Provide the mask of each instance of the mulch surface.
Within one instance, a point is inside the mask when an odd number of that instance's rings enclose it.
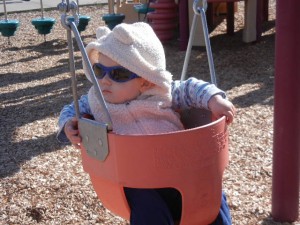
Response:
[[[0,129],[0,174],[1,178],[0,189],[0,224],[99,224],[124,225],[129,223],[114,215],[104,208],[93,190],[88,175],[82,170],[80,152],[71,146],[58,143],[56,137],[58,116],[62,107],[72,101],[68,63],[68,54],[65,28],[60,25],[60,13],[55,10],[45,11],[46,17],[54,17],[57,21],[51,33],[46,36],[46,43],[42,35],[38,35],[31,23],[31,19],[41,16],[39,11],[9,14],[9,18],[18,19],[21,24],[15,36],[11,37],[9,43],[7,38],[0,37],[0,94]],[[230,127],[230,162],[224,176],[224,187],[231,210],[233,223],[239,225],[262,224],[267,225],[276,224],[271,217],[272,148],[273,142],[273,95],[274,73],[275,15],[275,0],[270,0],[269,21],[263,24],[263,35],[258,43],[247,44],[242,42],[243,14],[243,2],[238,3],[238,11],[235,15],[235,36],[225,35],[226,23],[222,19],[211,35],[211,43],[219,87],[227,92],[228,97],[237,107],[238,112],[234,122]],[[91,16],[91,20],[86,30],[81,33],[85,45],[95,38],[95,27],[103,25],[102,15],[107,12],[107,6],[98,5],[94,6],[81,7],[81,14]],[[180,76],[185,56],[185,51],[179,51],[179,40],[175,39],[165,45],[168,69],[177,80]],[[206,80],[210,80],[205,48],[193,47],[188,74]],[[83,74],[81,66],[81,55],[75,45],[75,64],[77,69],[79,94],[86,92],[90,85]]]

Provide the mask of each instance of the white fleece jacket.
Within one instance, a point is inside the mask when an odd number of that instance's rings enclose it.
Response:
[[[178,114],[171,109],[171,99],[166,97],[158,96],[141,95],[137,99],[127,102],[123,104],[116,104],[106,103],[109,112],[113,123],[113,132],[118,134],[131,135],[154,134],[164,133],[176,131],[184,129]],[[91,87],[88,94],[88,98],[89,104],[91,108],[92,113],[96,121],[103,121],[103,111],[100,104],[99,104],[93,87]]]

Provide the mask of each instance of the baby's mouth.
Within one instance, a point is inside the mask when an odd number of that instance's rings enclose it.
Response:
[[[105,93],[111,93],[111,91],[107,90],[102,90],[103,95]]]

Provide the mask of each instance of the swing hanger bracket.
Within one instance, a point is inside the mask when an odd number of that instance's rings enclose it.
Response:
[[[74,22],[77,27],[79,23],[78,7],[77,3],[73,1],[70,4],[69,0],[62,0],[62,2],[57,5],[57,7],[61,14],[61,22],[63,27],[67,29],[70,29],[70,23],[73,22]],[[68,16],[68,13],[71,12],[72,17]]]
[[[193,10],[196,15],[200,15],[202,10],[202,12],[206,12],[206,11],[208,7],[207,0],[194,0],[193,5]]]

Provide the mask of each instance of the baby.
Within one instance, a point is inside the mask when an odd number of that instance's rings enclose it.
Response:
[[[235,113],[235,109],[231,102],[224,98],[224,93],[213,85],[193,78],[183,82],[172,81],[172,76],[166,69],[166,61],[163,46],[150,26],[145,23],[136,23],[132,24],[120,24],[111,31],[107,27],[102,27],[97,30],[97,40],[88,44],[86,50],[107,106],[113,125],[113,132],[120,134],[127,134],[132,135],[166,133],[184,129],[179,116],[173,109],[196,107],[210,109],[215,117],[226,116],[228,123],[232,122]],[[148,189],[123,188],[131,210],[130,225],[174,225],[174,222],[180,219],[181,209],[181,197],[174,189],[167,188],[163,190]],[[58,134],[58,139],[64,141],[65,137],[76,147],[80,147],[82,141],[77,128],[77,122],[74,111],[74,104],[64,106],[59,119],[60,130]],[[78,102],[80,114],[90,114],[98,121],[106,122],[102,107],[97,100],[94,86],[92,86],[87,95],[83,95]],[[214,224],[231,224],[229,209],[224,195],[223,194],[220,212]],[[83,64],[85,74],[90,81],[91,75]]]
[[[86,48],[88,55],[111,117],[113,124],[113,132],[120,134],[150,134],[170,132],[183,129],[179,116],[172,108],[171,88],[172,76],[166,69],[164,50],[162,45],[150,26],[145,23],[136,23],[131,25],[127,24],[118,25],[112,32],[106,27],[102,27],[97,30],[97,40],[88,44]],[[92,114],[96,121],[103,121],[103,110],[97,100],[93,85],[88,92],[88,100]],[[91,79],[85,65],[84,66],[85,73],[88,79]]]

